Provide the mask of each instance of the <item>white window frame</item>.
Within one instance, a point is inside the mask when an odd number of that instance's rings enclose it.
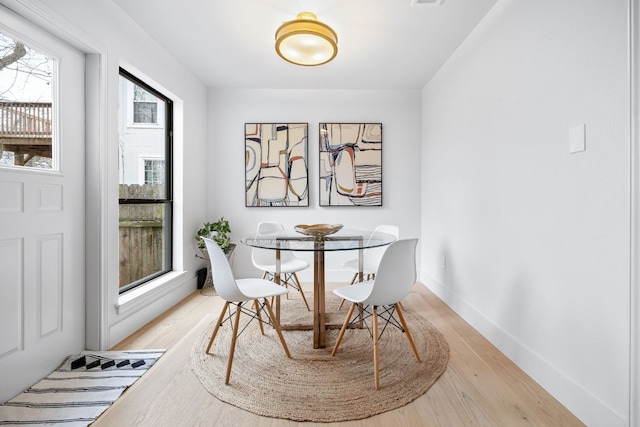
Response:
[[[153,86],[153,82],[143,76],[139,76],[121,66],[118,78],[128,80],[131,84],[127,84],[127,101],[133,98],[133,86],[138,83],[147,86],[149,91],[154,91],[160,102],[169,109],[159,108],[159,113],[163,116],[162,123],[155,126],[164,129],[166,139],[164,160],[167,173],[167,180],[165,184],[166,195],[162,198],[157,200],[142,199],[138,200],[118,198],[118,204],[145,204],[150,203],[155,204],[159,203],[169,208],[167,212],[169,218],[167,225],[171,229],[163,235],[167,238],[167,252],[163,252],[163,266],[162,270],[145,277],[122,286],[118,282],[118,289],[119,295],[125,295],[132,292],[141,287],[146,287],[151,283],[163,280],[165,276],[170,275],[175,271],[175,258],[176,254],[175,229],[178,223],[174,215],[175,200],[173,196],[173,143],[174,121],[173,106],[174,102],[170,95],[165,95]],[[128,118],[129,117],[132,105],[126,104]],[[138,168],[138,179],[142,170]],[[116,308],[120,313],[120,302]],[[140,165],[140,157],[137,158],[138,166]],[[142,168],[143,180],[144,182],[144,168]]]

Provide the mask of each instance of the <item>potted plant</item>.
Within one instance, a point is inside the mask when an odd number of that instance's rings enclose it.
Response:
[[[202,228],[197,231],[195,239],[204,259],[207,261],[207,274],[201,293],[205,295],[216,295],[211,273],[211,266],[209,256],[203,238],[209,238],[217,243],[225,253],[229,262],[236,245],[232,243],[229,234],[231,232],[229,222],[222,217],[217,222],[205,222]]]
[[[229,234],[231,232],[229,222],[222,217],[221,219],[215,222],[205,222],[203,227],[199,229],[195,237],[199,248],[201,249],[205,249],[205,244],[202,238],[204,237],[209,238],[214,241],[227,253],[235,246],[231,241]]]

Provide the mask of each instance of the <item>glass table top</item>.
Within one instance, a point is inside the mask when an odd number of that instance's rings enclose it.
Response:
[[[240,239],[241,243],[253,247],[265,249],[299,251],[335,251],[361,249],[371,248],[388,245],[396,240],[396,237],[391,234],[382,232],[375,232],[371,230],[365,230],[347,229],[343,228],[334,234],[332,234],[319,238],[302,234],[292,229],[287,229],[276,234],[263,235],[251,234]]]

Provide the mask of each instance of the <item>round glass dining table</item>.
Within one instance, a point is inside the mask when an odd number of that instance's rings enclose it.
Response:
[[[256,234],[245,236],[240,241],[247,246],[264,249],[273,250],[276,262],[276,271],[274,275],[274,281],[280,284],[280,254],[282,250],[291,251],[314,252],[314,264],[313,325],[309,325],[313,328],[314,348],[324,348],[327,313],[325,309],[325,252],[338,251],[350,251],[357,250],[359,254],[359,280],[363,280],[363,250],[388,245],[395,241],[396,237],[388,233],[367,230],[347,229],[343,228],[335,233],[324,236],[311,236],[303,234],[293,229],[286,229],[276,234],[264,235],[257,236]],[[276,298],[276,316],[280,321],[280,299]],[[283,329],[287,329],[287,325],[281,325]],[[302,329],[299,324],[295,329]],[[338,327],[342,325],[332,325]]]

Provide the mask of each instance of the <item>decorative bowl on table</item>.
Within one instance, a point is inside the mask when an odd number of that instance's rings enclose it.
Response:
[[[311,225],[299,224],[294,227],[295,230],[300,233],[308,236],[312,236],[318,239],[337,232],[344,227],[342,224],[315,224]]]

